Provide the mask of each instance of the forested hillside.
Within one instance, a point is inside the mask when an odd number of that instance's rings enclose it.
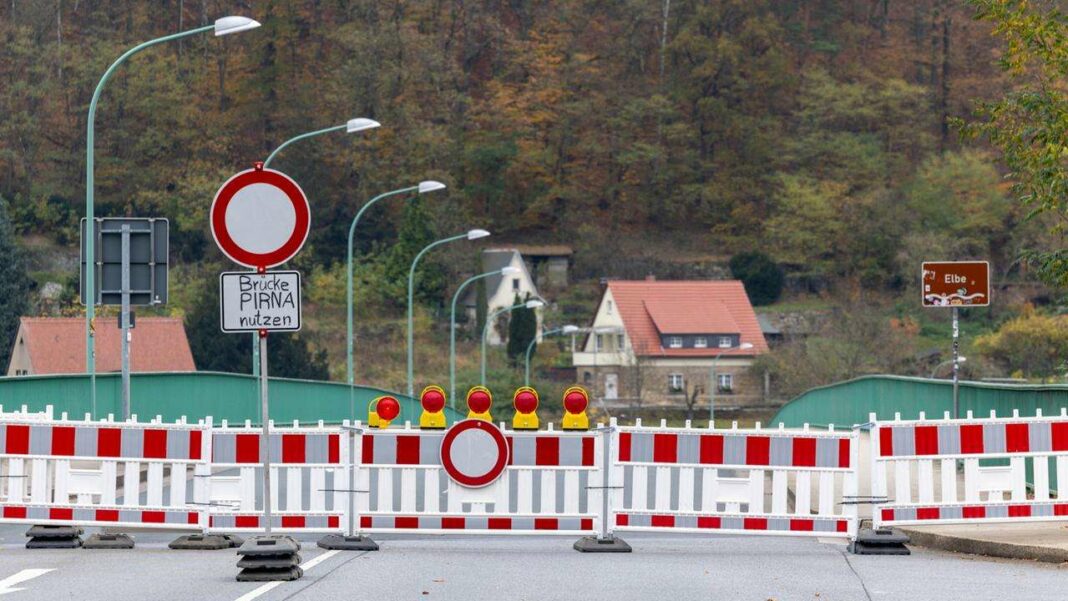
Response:
[[[336,377],[345,362],[338,335],[348,223],[362,202],[376,194],[432,178],[447,182],[449,191],[417,203],[389,202],[370,212],[358,235],[361,335],[380,350],[400,344],[388,320],[399,314],[407,265],[423,240],[484,226],[499,241],[563,242],[574,246],[578,278],[641,277],[657,261],[695,254],[723,257],[754,250],[769,254],[788,273],[792,295],[817,295],[826,306],[882,306],[892,317],[894,302],[912,304],[921,259],[989,258],[997,281],[1017,278],[1019,251],[1055,244],[1012,200],[994,153],[975,141],[961,142],[953,118],[970,119],[976,101],[997,99],[1011,87],[997,63],[1001,45],[971,6],[951,0],[662,0],[486,2],[444,1],[11,0],[0,5],[0,191],[39,284],[53,279],[68,285],[66,300],[48,310],[73,312],[74,270],[55,257],[76,252],[77,221],[84,211],[85,117],[93,87],[110,62],[139,41],[208,23],[225,14],[244,14],[264,23],[258,31],[224,38],[196,37],[145,51],[120,70],[103,94],[96,126],[96,214],[168,217],[171,221],[175,297],[167,312],[193,312],[223,262],[207,228],[207,210],[219,184],[294,135],[365,115],[383,123],[377,131],[317,138],[287,147],[272,165],[297,179],[312,200],[314,231],[295,267],[310,274],[309,300],[322,310],[304,334]],[[435,254],[420,296],[429,309],[445,303],[459,276],[477,269],[474,248],[455,245]],[[912,327],[903,313],[895,325],[874,331],[909,332]],[[395,245],[401,227],[412,235]]]

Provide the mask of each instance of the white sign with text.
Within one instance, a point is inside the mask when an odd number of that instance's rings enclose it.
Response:
[[[270,271],[262,274],[253,272],[224,272],[220,274],[220,305],[221,328],[223,332],[290,331],[301,330],[301,277],[299,271]]]

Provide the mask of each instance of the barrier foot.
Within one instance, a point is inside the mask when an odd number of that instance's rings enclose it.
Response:
[[[379,550],[378,544],[369,537],[357,535],[351,536],[336,534],[328,534],[318,541],[318,546],[324,549],[333,550],[360,551],[375,551]]]
[[[128,534],[120,533],[109,534],[103,533],[98,533],[90,536],[83,542],[82,547],[86,549],[130,549],[134,548],[134,540]]]
[[[254,536],[247,541],[236,551],[240,558],[236,566],[242,569],[236,577],[241,582],[260,581],[288,581],[302,578],[303,572],[299,565],[302,559],[298,553],[301,544],[291,537],[283,535]]]
[[[620,538],[613,536],[602,538],[595,536],[587,536],[581,538],[573,544],[573,548],[577,551],[587,553],[629,553],[633,551],[630,545]]]
[[[904,544],[910,541],[908,536],[899,530],[888,528],[873,529],[861,528],[856,539],[850,543],[848,548],[849,552],[859,555],[910,555],[910,551]]]
[[[82,543],[80,536],[83,532],[83,528],[71,526],[34,525],[25,533],[30,539],[26,544],[27,549],[69,549],[81,547]]]
[[[219,550],[240,547],[245,541],[239,537],[225,534],[192,534],[181,536],[168,544],[168,548],[178,550]]]

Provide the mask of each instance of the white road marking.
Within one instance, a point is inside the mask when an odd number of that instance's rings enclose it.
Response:
[[[238,598],[236,601],[250,601],[266,593],[284,583],[283,581],[275,581],[263,585]],[[305,571],[309,570],[317,565],[339,553],[340,550],[327,551],[300,565],[301,568]]]
[[[18,587],[14,587],[14,585],[27,581],[52,571],[55,569],[25,569],[0,581],[0,595],[24,590],[24,588]]]

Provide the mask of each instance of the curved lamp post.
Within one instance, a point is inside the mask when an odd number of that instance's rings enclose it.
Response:
[[[128,50],[112,63],[102,76],[95,89],[89,107],[87,121],[86,190],[86,221],[85,250],[86,266],[85,285],[86,307],[86,361],[87,371],[90,375],[90,396],[92,416],[96,415],[95,345],[92,328],[95,317],[95,261],[93,240],[95,223],[94,190],[94,148],[95,116],[98,102],[105,84],[117,68],[131,56],[151,46],[211,31],[216,37],[249,30],[259,27],[260,23],[250,18],[238,16],[228,16],[216,20],[214,24],[146,41]]]
[[[456,359],[455,355],[456,333],[456,306],[459,298],[463,290],[470,284],[480,279],[486,278],[498,274],[502,276],[515,275],[522,272],[518,267],[510,266],[506,266],[501,269],[479,274],[471,277],[461,283],[455,292],[452,299],[450,317],[450,406],[455,408],[456,390],[456,380],[455,371]]]
[[[414,398],[414,358],[413,337],[414,295],[414,278],[416,266],[423,255],[437,246],[460,240],[475,240],[489,236],[490,232],[483,229],[473,229],[465,233],[438,240],[424,247],[414,258],[410,269],[408,281],[407,343],[407,390],[409,398]]]
[[[481,385],[485,386],[486,378],[486,344],[490,326],[498,315],[521,308],[534,309],[545,306],[545,301],[538,299],[534,299],[522,303],[496,310],[488,315],[482,332],[481,349],[481,366],[480,381]]]
[[[524,385],[530,387],[530,365],[531,353],[537,341],[537,336],[528,344],[525,355],[525,381]],[[571,325],[566,325],[559,328],[550,330],[542,333],[542,338],[559,333],[564,335],[573,334],[580,330],[579,326]]]
[[[327,133],[343,130],[347,133],[354,133],[379,127],[380,123],[374,120],[366,118],[353,118],[342,124],[322,129],[308,132],[292,137],[274,149],[268,156],[264,162],[264,168],[268,168],[279,152],[294,142]],[[252,375],[259,375],[259,356],[258,333],[252,333]]]
[[[944,361],[936,365],[932,370],[930,376],[931,380],[935,378],[938,371],[944,366],[948,365],[952,365],[953,361],[952,359],[950,360]],[[958,363],[965,363],[968,359],[965,357],[958,357]]]
[[[729,351],[738,350],[745,350],[754,348],[752,343],[742,343],[737,347],[726,349],[715,355],[710,365],[709,382],[709,417],[710,423],[714,423],[714,407],[716,384],[716,365],[718,361],[723,355]]]
[[[440,182],[432,180],[421,181],[418,185],[395,190],[378,195],[363,205],[357,213],[350,226],[347,247],[347,382],[350,388],[350,419],[355,419],[355,408],[353,396],[354,376],[354,311],[353,300],[354,294],[353,261],[354,237],[357,224],[366,210],[379,201],[388,197],[415,191],[422,194],[444,189],[446,185]]]

